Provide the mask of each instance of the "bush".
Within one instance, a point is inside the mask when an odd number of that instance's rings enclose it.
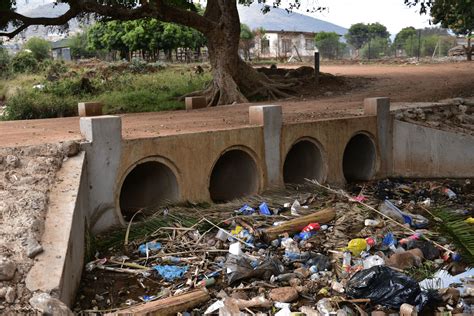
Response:
[[[49,58],[50,54],[50,49],[51,47],[49,42],[43,39],[35,37],[33,37],[28,40],[25,44],[24,48],[25,48],[31,51],[34,57],[37,61],[41,61]]]
[[[9,75],[10,71],[10,57],[7,51],[7,50],[0,46],[0,77],[6,77]]]
[[[32,53],[27,51],[22,51],[20,52],[14,56],[11,62],[12,70],[16,73],[23,73],[27,72],[34,73],[38,71],[39,66],[37,61],[34,57]]]
[[[390,51],[389,43],[387,39],[385,38],[377,37],[370,40],[370,45],[369,47],[369,43],[364,44],[364,45],[361,50],[361,54],[363,58],[374,59],[382,58],[383,57],[389,55]],[[370,46],[370,51],[369,49]]]
[[[16,95],[8,99],[6,103],[6,109],[4,117],[7,120],[37,119],[44,118],[49,118],[69,116],[77,115],[77,101],[75,98],[68,96],[60,98],[44,93],[41,91],[29,90],[23,89]]]

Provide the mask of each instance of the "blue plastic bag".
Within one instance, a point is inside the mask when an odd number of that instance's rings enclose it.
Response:
[[[138,249],[138,250],[141,255],[146,256],[147,254],[147,252],[157,251],[161,249],[161,243],[151,241],[153,242],[148,242],[145,244],[141,244]]]
[[[153,267],[153,269],[157,271],[160,275],[161,277],[167,281],[175,281],[173,280],[178,279],[182,278],[187,271],[189,267],[187,266],[178,266],[162,265],[158,265]]]
[[[272,214],[268,206],[264,201],[259,207],[260,214],[265,215],[272,215]]]
[[[250,215],[254,213],[256,211],[253,208],[246,204],[242,206],[239,210],[240,213],[244,215]]]

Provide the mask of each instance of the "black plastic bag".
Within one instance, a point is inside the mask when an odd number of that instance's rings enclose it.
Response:
[[[264,280],[269,280],[273,274],[276,276],[284,272],[284,266],[278,259],[274,258],[269,258],[255,268],[253,268],[251,264],[245,257],[241,256],[229,255],[225,264],[225,268],[226,268],[228,272],[227,276],[229,285],[242,280],[254,278]]]
[[[371,268],[357,272],[349,281],[346,288],[347,294],[354,298],[363,298],[370,299],[372,303],[395,309],[399,309],[402,304],[407,303],[416,306],[420,312],[429,300],[427,293],[423,292],[415,280],[404,274],[396,271],[388,267],[382,266],[375,266]]]

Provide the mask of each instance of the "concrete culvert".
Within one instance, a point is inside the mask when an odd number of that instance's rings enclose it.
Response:
[[[308,140],[301,140],[292,146],[286,157],[283,168],[283,177],[285,183],[300,184],[304,183],[305,179],[314,179],[320,182],[324,179],[324,164],[323,155],[320,148],[313,142]]]
[[[364,134],[357,134],[351,138],[345,148],[343,158],[343,171],[345,179],[349,182],[370,180],[374,174],[376,159],[376,150],[375,145],[371,138]]]
[[[259,177],[256,163],[250,155],[242,150],[234,149],[223,154],[216,163],[211,173],[209,189],[211,199],[215,202],[223,202],[244,196],[258,193],[258,187]]]
[[[156,161],[147,161],[136,166],[126,177],[123,183],[120,194],[120,209],[125,220],[130,220],[134,213],[142,209],[147,209],[155,207],[167,202],[174,201],[179,198],[179,189],[176,177],[171,169],[164,164]]]

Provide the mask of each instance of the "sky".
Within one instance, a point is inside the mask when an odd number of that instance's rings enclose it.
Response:
[[[298,12],[348,28],[353,24],[361,22],[368,23],[378,22],[386,26],[392,36],[397,34],[403,27],[411,26],[418,28],[430,27],[429,21],[430,15],[420,15],[418,9],[414,7],[410,8],[404,5],[404,0],[301,0],[302,4],[301,8]],[[305,9],[310,8],[316,5],[326,7],[329,9],[323,12],[307,13]]]
[[[409,8],[405,6],[403,0],[300,0],[302,4],[301,10],[295,11],[348,28],[353,24],[360,22],[369,23],[378,22],[386,26],[392,37],[398,33],[403,28],[409,26],[413,26],[417,28],[429,27],[429,15],[420,15],[417,8]],[[18,2],[25,6],[38,5],[55,1],[53,0],[21,0]],[[324,12],[308,13],[305,11],[315,6],[321,6],[329,8]],[[283,4],[287,3],[292,0],[282,0]],[[200,0],[201,4],[206,0]],[[270,4],[273,0],[267,0]]]

